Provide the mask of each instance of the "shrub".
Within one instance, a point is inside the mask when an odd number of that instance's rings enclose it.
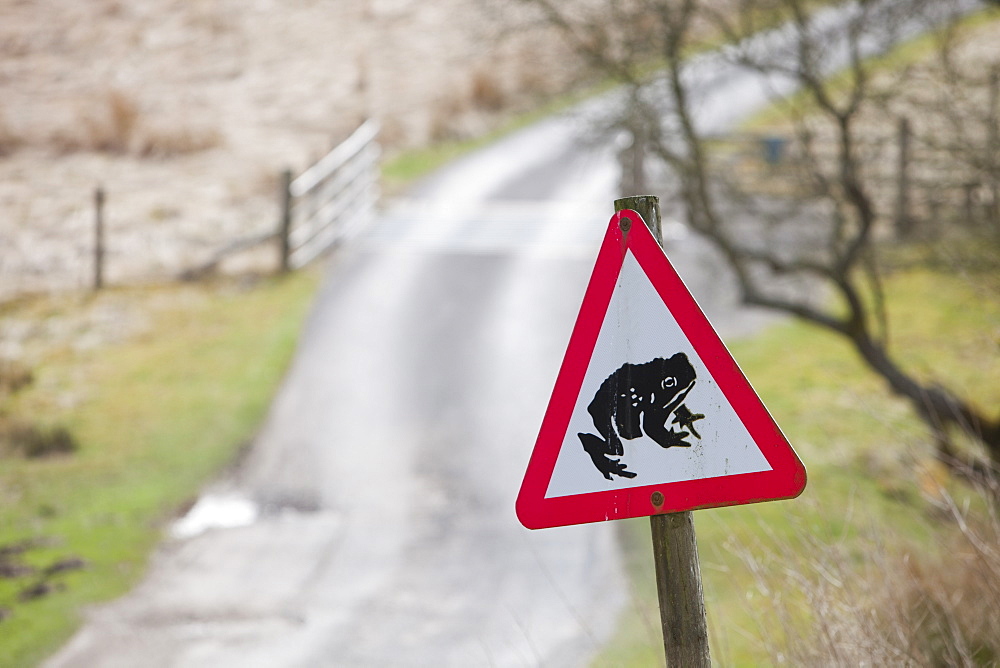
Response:
[[[22,140],[15,132],[8,123],[1,109],[0,112],[0,158],[11,154],[17,150],[22,144]]]
[[[87,114],[82,119],[83,134],[82,145],[92,150],[113,153],[123,153],[127,152],[133,134],[137,126],[140,115],[139,107],[135,100],[118,90],[110,90],[105,97],[103,108],[95,114]]]
[[[27,458],[39,458],[76,452],[79,448],[77,441],[65,427],[59,426],[48,428],[40,428],[31,426],[24,431],[17,445]]]
[[[216,147],[222,143],[221,135],[218,131],[207,129],[196,129],[188,127],[178,127],[174,128],[146,126],[138,135],[132,145],[132,152],[140,157],[165,158],[198,152]]]
[[[735,547],[754,574],[758,589],[771,608],[771,614],[760,616],[778,621],[779,633],[769,633],[773,663],[798,665],[852,666],[863,665],[1000,666],[1000,521],[987,500],[979,499],[977,512],[961,508],[943,491],[936,502],[940,533],[948,537],[938,546],[904,549],[887,547],[887,537],[870,537],[860,543],[821,544],[806,538],[809,545],[773,551]],[[808,561],[788,561],[791,554],[811,555]],[[767,562],[784,564],[779,574]]]
[[[16,420],[5,420],[0,422],[0,452],[31,459],[36,459],[53,456],[71,454],[79,450],[79,444],[68,429],[62,426],[42,427]]]
[[[499,111],[505,106],[506,96],[497,78],[491,73],[484,70],[478,70],[473,74],[471,85],[471,99],[475,107],[487,111]]]
[[[194,128],[184,124],[155,122],[144,116],[138,102],[134,97],[119,90],[111,89],[101,98],[92,103],[82,111],[79,120],[73,129],[57,131],[51,138],[52,145],[61,152],[93,151],[142,157],[164,158],[198,152],[218,146],[222,140],[221,134],[213,128]]]
[[[0,358],[0,397],[16,393],[33,382],[33,375],[30,369],[15,360]]]

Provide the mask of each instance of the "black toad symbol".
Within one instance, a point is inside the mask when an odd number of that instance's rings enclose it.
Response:
[[[696,374],[685,353],[677,353],[668,359],[658,358],[642,364],[626,363],[604,380],[588,407],[596,428],[602,438],[586,433],[578,433],[584,449],[591,457],[596,468],[610,481],[613,475],[633,479],[637,473],[626,470],[626,465],[612,458],[624,456],[622,438],[632,440],[644,434],[664,448],[692,446],[686,439],[690,435],[701,438],[694,426],[694,422],[705,418],[704,414],[693,414],[683,403],[695,383]],[[682,432],[665,425],[672,414],[671,424],[678,424]]]

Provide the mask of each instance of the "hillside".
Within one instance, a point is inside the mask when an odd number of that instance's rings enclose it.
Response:
[[[509,30],[518,17],[489,10],[475,0],[326,2],[136,0],[77,3],[64,0],[0,1],[0,239],[0,301],[20,292],[84,287],[90,283],[94,190],[99,183],[107,190],[108,278],[113,283],[172,276],[204,259],[226,241],[272,229],[277,213],[277,174],[285,167],[302,170],[368,116],[377,116],[383,123],[383,142],[390,151],[438,139],[480,133],[505,112],[565,87],[572,77],[567,54],[542,30]]]

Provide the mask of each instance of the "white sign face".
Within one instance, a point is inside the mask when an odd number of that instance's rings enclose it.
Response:
[[[627,250],[603,325],[546,492],[547,498],[650,485],[771,470],[769,464],[659,296],[631,252]],[[656,358],[670,359],[677,353],[683,353],[695,371],[695,380],[683,403],[692,413],[705,415],[692,425],[701,438],[689,433],[684,439],[690,446],[662,447],[646,434],[630,440],[622,439],[624,453],[619,460],[635,477],[612,475],[610,481],[597,469],[581,443],[580,433],[598,434],[594,417],[586,410],[605,380],[625,363],[644,364]],[[649,392],[652,388],[635,388],[640,392]]]

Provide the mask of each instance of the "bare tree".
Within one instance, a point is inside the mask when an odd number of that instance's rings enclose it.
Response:
[[[870,369],[883,378],[893,392],[907,400],[933,435],[939,459],[955,471],[978,476],[1000,468],[1000,415],[989,415],[961,396],[960,390],[921,379],[902,365],[891,348],[880,268],[881,240],[892,232],[892,215],[878,179],[871,178],[874,166],[885,161],[884,147],[871,140],[861,117],[881,110],[907,90],[904,72],[875,72],[869,60],[920,29],[951,20],[943,0],[863,0],[833,9],[805,0],[596,0],[568,9],[556,0],[518,0],[536,7],[546,20],[559,27],[581,55],[599,71],[625,84],[628,122],[647,149],[669,167],[677,197],[685,205],[687,225],[712,243],[736,276],[744,303],[788,313],[844,337]],[[715,68],[735,68],[758,77],[777,92],[798,88],[798,94],[780,103],[795,136],[795,169],[754,179],[740,178],[710,123],[698,115],[703,75]],[[697,56],[707,43],[723,43],[716,56]],[[980,151],[980,163],[993,170],[997,154]],[[813,285],[813,289],[788,291],[786,278]],[[977,445],[971,448],[958,447],[959,434]],[[779,175],[786,181],[779,189],[772,183]]]

